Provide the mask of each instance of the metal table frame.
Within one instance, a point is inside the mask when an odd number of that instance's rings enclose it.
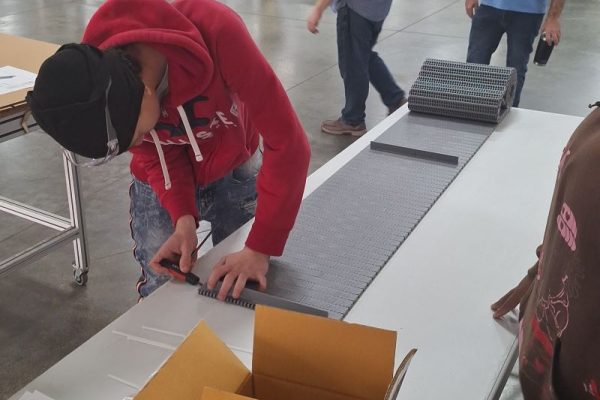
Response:
[[[65,154],[63,154],[63,161],[69,210],[69,217],[67,218],[0,196],[0,210],[53,229],[59,233],[32,246],[7,259],[0,262],[0,276],[5,273],[21,265],[35,261],[43,257],[52,251],[72,241],[75,258],[73,264],[75,282],[79,285],[86,285],[89,265],[79,185],[78,168],[68,160]],[[37,124],[26,111],[25,104],[20,104],[0,111],[0,138],[0,143],[23,135]]]

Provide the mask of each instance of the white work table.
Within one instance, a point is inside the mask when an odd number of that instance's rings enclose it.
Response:
[[[418,349],[398,398],[402,400],[454,399],[475,400],[493,398],[509,368],[515,344],[515,315],[500,322],[492,318],[489,305],[515,285],[535,261],[535,248],[541,242],[561,152],[569,136],[582,119],[577,117],[513,109],[417,226],[346,316],[344,320],[398,331],[396,362],[414,347]],[[24,390],[38,390],[56,400],[121,400],[136,393],[171,353],[187,332],[203,318],[248,367],[251,363],[253,311],[199,296],[196,287],[178,283],[169,283],[135,306],[24,388],[12,399],[18,399]],[[408,111],[403,107],[310,176],[307,183],[306,196]],[[241,248],[249,228],[248,224],[200,258],[196,271],[203,279],[221,255]]]

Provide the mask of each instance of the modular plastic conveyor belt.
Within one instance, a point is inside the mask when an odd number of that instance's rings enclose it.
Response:
[[[496,123],[500,122],[511,108],[514,97],[517,79],[515,68],[510,68],[432,59],[427,59],[424,63],[417,79],[410,91],[408,101],[408,106],[411,111]]]
[[[342,319],[394,253],[493,131],[496,125],[484,121],[502,118],[501,104],[510,104],[512,100],[513,70],[434,60],[426,60],[422,73],[410,92],[409,108],[428,112],[424,113],[411,112],[399,120],[366,148],[341,168],[303,201],[297,220],[288,240],[283,256],[272,260],[268,275],[268,293],[275,301],[280,298],[326,312],[330,318]],[[462,84],[463,91],[458,92],[447,83],[448,96],[439,88],[443,86],[431,83],[436,81],[461,82],[471,76],[476,82],[472,85]],[[420,96],[428,86],[432,97],[423,102]],[[470,119],[450,118],[446,115],[453,112]]]

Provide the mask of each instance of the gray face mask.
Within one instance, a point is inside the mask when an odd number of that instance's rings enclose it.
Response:
[[[159,84],[156,89],[156,93],[161,101],[166,94],[168,90],[168,64],[167,66],[164,73],[160,83]]]

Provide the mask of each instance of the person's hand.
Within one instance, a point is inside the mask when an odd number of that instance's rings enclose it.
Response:
[[[502,317],[513,309],[517,307],[525,295],[527,294],[535,280],[535,276],[529,274],[523,278],[516,287],[512,289],[491,306],[492,311],[494,312],[493,317],[497,319]]]
[[[167,275],[170,271],[163,267],[159,264],[162,259],[166,259],[179,263],[179,267],[182,272],[186,273],[190,271],[194,262],[195,255],[192,257],[197,244],[196,227],[194,216],[187,215],[179,218],[176,224],[174,233],[167,239],[152,258],[149,264],[152,269],[158,273]]]
[[[230,254],[224,257],[214,266],[211,274],[208,279],[207,284],[208,289],[213,290],[220,279],[223,278],[222,284],[216,299],[224,300],[229,292],[233,288],[231,296],[238,299],[248,280],[259,282],[259,290],[266,290],[267,284],[266,274],[268,270],[269,262],[269,256],[245,247],[241,251]]]
[[[541,28],[541,33],[544,34],[545,32],[546,39],[546,43],[550,45],[558,45],[560,39],[561,33],[561,29],[560,22],[558,18],[549,16],[545,20]]]
[[[474,14],[475,14],[476,10],[479,6],[478,0],[465,0],[465,8],[467,15],[471,18],[473,18]]]
[[[311,33],[315,34],[319,33],[318,26],[320,20],[322,16],[322,11],[316,6],[314,6],[311,10],[307,18],[307,28]]]

